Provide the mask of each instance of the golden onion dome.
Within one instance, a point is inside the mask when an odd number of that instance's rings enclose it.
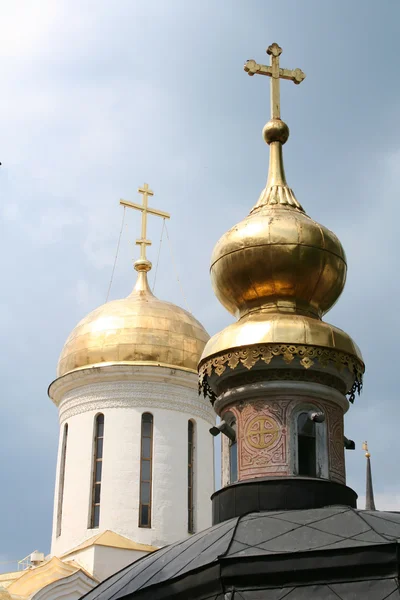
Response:
[[[324,322],[320,319],[336,302],[344,287],[347,267],[344,249],[335,234],[309,217],[304,210],[287,184],[283,165],[282,144],[288,139],[289,131],[287,125],[277,118],[268,123],[264,129],[264,137],[270,146],[270,163],[267,183],[256,204],[247,217],[222,236],[213,250],[211,261],[211,278],[214,291],[218,299],[239,320],[208,341],[201,360],[224,351],[254,344],[304,344],[322,346],[350,353],[361,358],[360,351],[346,333]]]
[[[135,264],[138,274],[138,280],[132,292],[127,298],[111,301],[99,307],[79,322],[66,341],[58,362],[57,376],[60,377],[72,371],[83,368],[113,364],[149,364],[169,367],[197,372],[197,365],[205,345],[209,337],[202,325],[187,311],[171,303],[157,299],[150,290],[147,278],[147,272],[151,266],[150,262],[137,260]]]
[[[270,123],[264,128],[264,136],[270,147],[270,163],[267,184],[249,215],[220,238],[213,251],[211,261],[211,278],[214,291],[220,301],[238,320],[211,338],[205,346],[200,362],[200,382],[206,381],[207,374],[230,364],[243,363],[249,368],[259,360],[268,363],[270,354],[283,357],[288,363],[296,356],[302,357],[302,364],[307,368],[317,356],[322,360],[341,361],[360,378],[364,369],[361,352],[350,335],[320,319],[336,302],[344,288],[347,267],[344,249],[335,234],[308,216],[287,184],[283,166],[282,145],[287,139],[289,131],[286,124],[276,119],[280,122]]]
[[[214,397],[218,390],[218,379],[236,370],[267,369],[273,359],[275,368],[291,364],[309,369],[317,362],[324,368],[330,362],[340,371],[345,367],[352,374],[345,384],[352,388],[351,398],[355,387],[360,390],[364,368],[360,350],[347,333],[323,321],[322,317],[337,301],[344,287],[347,269],[344,249],[335,234],[308,216],[287,183],[283,163],[282,148],[289,136],[289,127],[280,119],[279,102],[279,76],[300,83],[306,76],[300,71],[279,70],[279,56],[282,48],[273,43],[266,52],[271,55],[271,67],[257,64],[254,60],[246,61],[245,70],[250,76],[258,73],[271,76],[272,85],[271,98],[272,119],[263,128],[264,139],[271,149],[267,183],[250,214],[221,237],[213,250],[210,271],[214,292],[224,307],[237,317],[237,321],[212,337],[206,345],[199,363],[200,384],[204,392]]]
[[[223,235],[214,248],[211,261],[211,278],[215,294],[223,305],[233,314],[240,318],[250,311],[278,312],[291,313],[320,317],[332,307],[342,292],[346,277],[346,257],[342,246],[335,234],[313,220],[306,214],[286,182],[282,158],[282,146],[280,142],[272,142],[268,183],[255,206],[246,218]]]

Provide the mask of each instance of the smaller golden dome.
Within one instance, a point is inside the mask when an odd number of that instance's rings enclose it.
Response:
[[[283,166],[281,142],[271,142],[270,171],[267,184],[254,208],[246,218],[223,235],[215,246],[211,260],[211,279],[215,294],[226,309],[239,318],[251,310],[264,310],[302,314],[321,318],[336,302],[344,287],[346,276],[346,257],[342,246],[335,234],[306,215],[286,182]]]
[[[138,279],[133,291],[127,298],[108,302],[92,312],[77,325],[68,338],[60,355],[57,371],[58,378],[74,370],[107,364],[154,364],[197,372],[197,365],[205,345],[209,337],[202,325],[187,311],[171,303],[158,300],[150,290],[147,279],[148,261],[143,265],[137,260]]]
[[[252,310],[263,308],[263,310],[292,312],[320,317],[332,307],[342,292],[346,276],[346,260],[344,251],[337,237],[330,231],[300,211],[277,206],[273,208],[267,205],[255,210],[241,222],[223,235],[214,248],[211,263],[211,278],[215,294],[223,305],[233,314],[239,317]]]

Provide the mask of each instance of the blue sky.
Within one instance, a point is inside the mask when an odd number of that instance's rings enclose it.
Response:
[[[246,76],[242,68],[246,58],[266,62],[265,48],[275,40],[283,47],[281,66],[302,69],[308,76],[300,86],[282,82],[282,115],[292,132],[284,151],[288,181],[310,216],[336,232],[346,249],[349,270],[347,284],[340,301],[325,319],[350,333],[362,349],[367,367],[364,390],[346,417],[346,435],[357,442],[357,451],[347,453],[348,484],[363,495],[365,463],[360,443],[367,437],[371,448],[377,508],[400,510],[399,413],[396,361],[399,331],[398,226],[398,191],[400,180],[400,81],[398,74],[400,4],[394,1],[249,0],[245,1],[137,0],[68,0],[0,0],[0,184],[2,293],[0,297],[1,373],[1,427],[0,562],[20,559],[35,549],[49,551],[58,429],[57,412],[47,396],[47,386],[54,378],[58,355],[71,329],[84,315],[105,301],[121,222],[120,198],[137,201],[137,187],[147,181],[155,192],[153,205],[172,214],[169,231],[179,274],[190,309],[212,335],[232,321],[212,293],[208,272],[211,250],[221,234],[244,217],[257,200],[267,175],[268,152],[260,133],[269,116],[269,91],[266,78]],[[135,280],[132,264],[139,227],[139,215],[128,212],[110,298],[127,296]],[[162,246],[156,293],[161,298],[184,305],[166,243]],[[148,254],[155,263],[162,220],[150,218],[149,237],[155,241]]]

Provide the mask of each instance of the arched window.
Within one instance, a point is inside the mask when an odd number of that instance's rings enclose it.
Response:
[[[99,528],[100,512],[101,482],[102,476],[103,447],[104,433],[104,414],[98,414],[95,419],[95,431],[93,449],[93,477],[92,498],[91,511],[90,528]]]
[[[58,491],[58,507],[57,518],[56,535],[58,538],[61,534],[62,516],[63,501],[64,489],[65,473],[66,455],[67,448],[68,428],[68,424],[65,424],[63,434],[60,462],[59,484]]]
[[[139,516],[139,527],[151,527],[151,508],[152,486],[152,457],[153,435],[153,415],[149,413],[142,414],[141,435],[141,453],[140,476]]]
[[[194,446],[195,426],[193,421],[189,420],[188,423],[188,533],[194,533]]]
[[[297,416],[297,433],[298,455],[298,475],[312,477],[316,477],[317,473],[316,464],[316,423],[310,418],[309,413],[303,412]]]
[[[329,479],[328,439],[327,432],[327,424],[325,419],[325,415],[320,405],[306,402],[299,404],[296,403],[290,413],[289,424],[289,445],[290,451],[289,456],[290,472],[294,475]]]
[[[230,483],[235,483],[238,479],[238,471],[237,448],[236,425],[236,419],[232,419],[229,424],[233,430],[235,434],[234,439],[229,439],[229,463]]]

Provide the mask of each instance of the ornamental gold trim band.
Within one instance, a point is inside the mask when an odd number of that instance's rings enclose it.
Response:
[[[290,364],[295,358],[299,358],[299,364],[307,370],[317,362],[321,367],[326,368],[329,364],[333,364],[339,372],[346,368],[354,375],[355,380],[352,388],[348,390],[349,400],[353,403],[356,392],[360,393],[362,387],[365,368],[364,364],[355,357],[340,351],[314,346],[287,344],[270,344],[246,347],[212,357],[204,362],[199,366],[199,393],[203,392],[204,396],[209,396],[213,402],[216,396],[209,386],[208,378],[214,375],[221,376],[228,368],[233,370],[242,365],[249,370],[253,368],[257,362],[261,361],[268,365],[277,357],[282,358],[286,364]]]

